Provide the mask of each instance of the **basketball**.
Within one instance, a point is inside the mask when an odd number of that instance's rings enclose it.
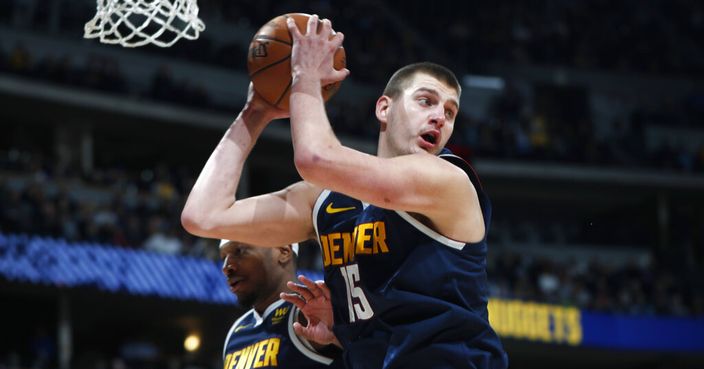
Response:
[[[310,15],[302,13],[290,13],[273,18],[257,31],[250,44],[247,62],[248,73],[255,89],[266,101],[280,109],[289,110],[289,98],[292,81],[290,60],[292,44],[292,38],[287,26],[286,19],[292,17],[301,32],[305,33]],[[346,58],[344,48],[340,47],[334,55],[334,68],[338,70],[346,67]],[[341,81],[328,85],[322,86],[321,90],[324,100],[327,101],[338,91]]]

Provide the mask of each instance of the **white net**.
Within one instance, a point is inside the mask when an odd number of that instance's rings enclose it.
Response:
[[[97,0],[97,8],[95,16],[84,25],[84,38],[99,38],[100,42],[110,44],[119,44],[125,47],[136,47],[145,45],[150,43],[162,47],[169,47],[182,38],[193,40],[197,39],[200,33],[204,31],[205,26],[202,20],[198,18],[199,9],[196,0]]]

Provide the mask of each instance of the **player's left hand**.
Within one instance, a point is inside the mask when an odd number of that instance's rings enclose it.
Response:
[[[313,281],[301,275],[297,278],[304,284],[297,284],[292,282],[288,282],[288,287],[295,293],[281,293],[280,297],[286,301],[290,302],[297,306],[305,316],[307,323],[305,327],[298,322],[295,322],[293,327],[296,334],[312,342],[322,345],[334,344],[341,347],[332,330],[334,322],[330,295],[330,291],[323,281]]]

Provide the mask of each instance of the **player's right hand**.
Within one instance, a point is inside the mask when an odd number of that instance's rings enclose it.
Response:
[[[245,109],[251,109],[256,112],[260,112],[265,114],[269,120],[282,119],[290,117],[290,112],[276,107],[270,104],[254,90],[252,82],[250,82],[248,90],[248,94],[247,101],[245,105]]]
[[[333,344],[342,347],[332,331],[334,322],[330,292],[323,281],[312,281],[301,274],[298,278],[303,284],[298,284],[288,281],[287,286],[295,293],[280,293],[281,298],[296,305],[304,315],[307,321],[306,327],[298,322],[294,323],[293,327],[296,334],[311,342],[323,346]]]

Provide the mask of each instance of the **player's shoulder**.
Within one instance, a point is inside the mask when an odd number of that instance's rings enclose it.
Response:
[[[463,169],[471,169],[470,164],[466,160],[459,156],[455,154],[445,147],[437,156],[437,157],[449,162]]]
[[[250,310],[241,315],[233,324],[228,334],[228,337],[241,331],[252,328],[258,325],[259,323],[258,315],[254,309],[250,309]]]
[[[452,165],[456,170],[461,172],[464,176],[468,177],[470,181],[475,188],[480,191],[482,190],[482,185],[478,175],[475,169],[468,161],[461,157],[455,154],[445,147],[438,155],[438,159],[439,158],[448,163]]]
[[[323,189],[311,183],[304,180],[302,180],[288,186],[285,190],[282,190],[287,194],[294,194],[298,198],[305,198],[309,203],[313,204],[323,191]]]
[[[268,321],[271,326],[275,326],[283,323],[287,324],[291,324],[293,323],[289,318],[296,308],[292,303],[282,300],[280,300],[270,306],[270,310],[264,313],[264,319]]]
[[[283,300],[277,300],[266,308],[261,315],[255,309],[250,309],[239,317],[234,323],[232,328],[235,332],[259,326],[266,322],[270,324],[274,322],[278,323],[284,320],[295,306],[292,304]]]
[[[420,170],[427,175],[428,178],[439,178],[445,180],[463,179],[468,176],[467,172],[472,170],[471,167],[465,160],[444,148],[439,154],[435,155],[423,152],[416,153],[406,156],[402,156],[403,160],[408,160],[416,170]]]

